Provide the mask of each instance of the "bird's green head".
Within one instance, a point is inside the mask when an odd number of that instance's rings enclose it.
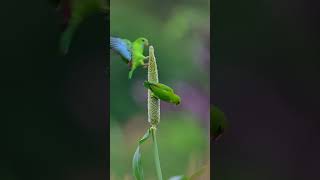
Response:
[[[140,43],[141,44],[142,44],[146,47],[150,46],[149,45],[149,43],[147,39],[142,37],[140,39],[139,37],[136,41]]]
[[[176,104],[174,105],[179,105],[181,103],[181,99],[178,95],[174,94],[172,99],[172,103]]]

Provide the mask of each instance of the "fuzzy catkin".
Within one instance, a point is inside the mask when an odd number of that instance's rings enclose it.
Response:
[[[148,121],[153,127],[157,127],[157,126],[160,121],[160,100],[152,96],[152,94],[151,90],[148,90]],[[150,46],[149,49],[149,56],[148,75],[148,81],[150,82],[157,83],[159,82],[158,77],[158,72],[155,55],[154,54],[154,50],[153,46]]]

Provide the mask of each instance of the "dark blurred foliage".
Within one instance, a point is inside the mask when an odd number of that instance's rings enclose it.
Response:
[[[1,2],[1,27],[0,31],[1,51],[0,55],[1,63],[1,122],[0,179],[7,180],[24,180],[28,179],[37,180],[58,180],[77,180],[106,179],[108,175],[107,162],[107,117],[107,79],[105,70],[108,63],[108,54],[106,41],[109,29],[106,22],[106,17],[96,15],[89,18],[82,24],[73,41],[70,53],[64,57],[59,55],[60,19],[55,8],[49,1],[39,0],[35,1],[7,1]]]
[[[230,127],[219,142],[213,145],[214,153],[210,156],[213,158],[214,170],[211,175],[218,180],[277,180],[320,179],[318,171],[320,158],[319,152],[320,122],[319,110],[320,104],[320,85],[319,81],[320,75],[319,50],[319,2],[306,1],[300,0],[286,1],[282,0],[262,1],[251,0],[247,1],[215,1],[212,10],[212,21],[213,43],[212,54],[214,66],[212,71],[213,93],[212,102],[220,107],[228,117]]]

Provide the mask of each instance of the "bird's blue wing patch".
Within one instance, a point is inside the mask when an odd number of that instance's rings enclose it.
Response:
[[[131,61],[132,54],[131,51],[131,42],[128,40],[123,39],[114,37],[110,37],[110,45],[111,49],[118,53],[121,56],[129,62],[130,61]]]

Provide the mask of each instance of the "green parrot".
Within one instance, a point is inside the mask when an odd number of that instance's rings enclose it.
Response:
[[[224,113],[218,108],[214,106],[211,106],[210,109],[210,117],[211,125],[210,123],[211,138],[215,141],[224,133],[226,126],[226,119]]]
[[[62,14],[63,18],[63,30],[62,35],[60,41],[60,50],[63,54],[67,53],[72,40],[74,34],[79,25],[89,16],[99,12],[107,15],[108,7],[107,9],[107,4],[108,4],[107,0],[55,0],[54,3],[58,4],[57,5],[57,10]],[[52,0],[50,1],[52,2],[54,1]]]
[[[152,91],[152,95],[157,98],[164,101],[175,104],[175,105],[179,105],[181,102],[181,100],[179,96],[174,93],[173,89],[163,84],[159,83],[154,83],[147,81],[145,81],[144,84],[144,86]]]
[[[118,38],[116,37],[110,37],[110,48],[121,56],[122,60],[123,60],[128,64],[129,68],[129,74],[128,78],[131,79],[133,73],[138,67],[142,66],[146,68],[148,65],[148,63],[143,62],[148,59],[148,56],[143,56],[144,48],[149,45],[148,40],[145,38],[141,37],[132,42],[130,40]]]

